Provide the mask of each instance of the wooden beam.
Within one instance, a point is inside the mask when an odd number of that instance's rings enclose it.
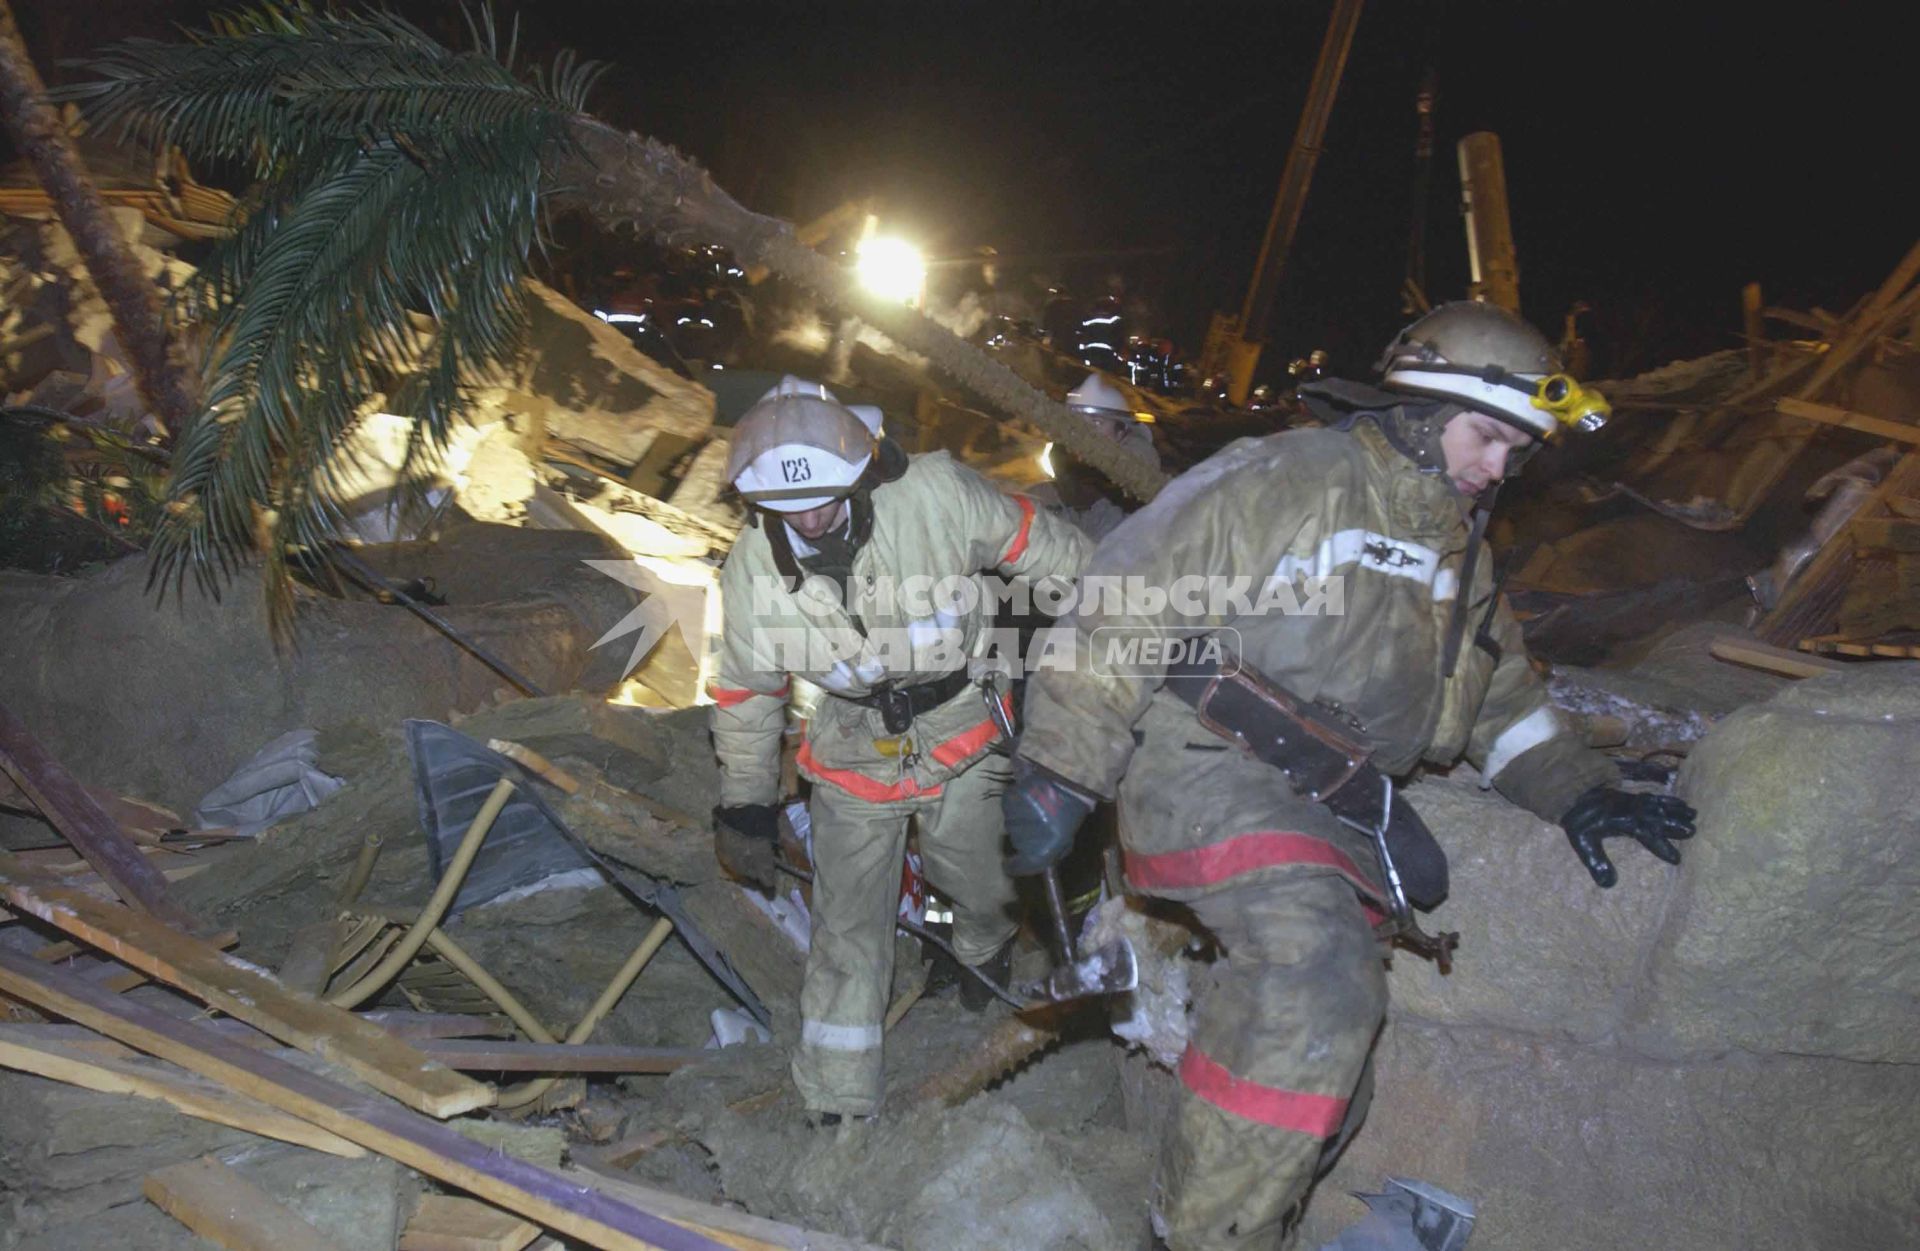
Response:
[[[1844,671],[1848,666],[1837,662],[1820,660],[1799,653],[1757,642],[1743,637],[1726,635],[1714,638],[1709,644],[1709,653],[1718,659],[1792,678],[1805,678],[1832,672]]]
[[[1778,646],[1797,646],[1802,640],[1831,632],[1845,597],[1846,585],[1856,563],[1851,524],[1829,539],[1785,589],[1772,610],[1753,629],[1758,640]],[[1887,500],[1920,495],[1920,452],[1910,452],[1894,465],[1853,521],[1878,515]]]
[[[504,1016],[492,1016],[422,1012],[407,1010],[375,1010],[359,1014],[398,1037],[413,1039],[447,1039],[511,1035],[513,1027]]]
[[[1765,329],[1763,321],[1763,311],[1764,303],[1761,285],[1757,282],[1750,282],[1742,288],[1742,301],[1744,328],[1746,338],[1750,379],[1756,382],[1765,376]]]
[[[400,1237],[397,1251],[520,1251],[541,1234],[540,1227],[520,1217],[475,1200],[445,1195],[428,1195],[423,1197]]]
[[[193,931],[199,924],[168,897],[166,879],[142,854],[137,844],[115,824],[87,790],[41,745],[17,716],[0,704],[0,767],[121,898],[181,931]]]
[[[0,989],[242,1092],[444,1182],[604,1251],[716,1251],[720,1244],[634,1203],[584,1188],[577,1177],[560,1174],[501,1153],[378,1096],[357,1092],[191,1022],[170,1017],[144,1004],[103,992],[85,981],[0,946]]]
[[[156,1170],[144,1178],[143,1191],[149,1200],[194,1232],[228,1251],[338,1251],[338,1244],[324,1237],[309,1223],[211,1155]]]
[[[880,1251],[884,1249],[852,1239],[822,1233],[720,1207],[640,1184],[630,1179],[569,1169],[563,1175],[583,1186],[610,1197],[629,1201],[689,1226],[698,1228],[722,1245],[737,1251]]]
[[[131,910],[46,881],[23,870],[12,857],[0,853],[0,900],[59,928],[147,976],[176,987],[287,1044],[338,1063],[368,1083],[419,1110],[446,1117],[492,1103],[496,1092],[431,1060],[407,1044],[352,1013],[316,999],[289,992],[261,969]]]
[[[1789,397],[1783,397],[1775,401],[1775,409],[1785,415],[1849,429],[1910,444],[1920,444],[1920,426],[1879,418],[1830,405]]]
[[[189,1116],[346,1158],[360,1158],[364,1149],[336,1135],[200,1078],[142,1058],[136,1059],[110,1040],[85,1031],[92,1039],[65,1037],[66,1026],[4,1025],[0,1027],[0,1065],[103,1093],[134,1095],[166,1103]],[[86,1054],[95,1042],[122,1051],[122,1056]]]
[[[1851,538],[1856,549],[1876,549],[1905,554],[1920,553],[1920,519],[1889,517],[1856,518],[1853,523]]]
[[[419,1042],[421,1051],[452,1068],[468,1071],[493,1072],[498,1071],[651,1074],[668,1073],[712,1057],[710,1052],[699,1048],[652,1048],[602,1044],[546,1044],[527,1042],[450,1039]]]

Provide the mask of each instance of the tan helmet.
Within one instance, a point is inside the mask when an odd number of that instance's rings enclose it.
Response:
[[[1562,372],[1561,362],[1543,334],[1519,318],[1492,304],[1464,301],[1439,306],[1407,326],[1390,343],[1377,364],[1384,387],[1454,401],[1512,424],[1544,441],[1569,427],[1592,431],[1604,423],[1611,411],[1603,397]]]
[[[807,512],[848,495],[858,484],[874,454],[876,433],[860,415],[843,405],[822,386],[789,376],[749,409],[735,424],[726,475],[747,502],[783,513]]]

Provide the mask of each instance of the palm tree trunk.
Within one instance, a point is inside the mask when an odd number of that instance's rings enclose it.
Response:
[[[663,242],[719,243],[729,248],[744,266],[762,265],[877,328],[905,348],[924,356],[937,368],[1001,412],[1035,426],[1079,460],[1100,470],[1121,488],[1141,500],[1150,500],[1167,480],[1163,474],[1118,445],[1101,438],[1059,403],[1037,390],[997,360],[915,310],[879,301],[852,285],[845,269],[798,242],[789,223],[748,211],[715,185],[708,173],[665,144],[582,117],[572,132],[578,149],[566,172],[571,193],[607,228],[626,227],[658,236]]]
[[[8,0],[0,0],[0,117],[19,150],[27,156],[110,311],[119,339],[127,351],[143,401],[170,431],[181,429],[198,410],[197,389],[174,349],[155,284],[147,278],[92,181],[60,117],[46,99],[44,85],[28,53]]]

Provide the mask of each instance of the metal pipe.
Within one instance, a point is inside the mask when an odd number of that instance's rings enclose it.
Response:
[[[465,634],[372,569],[348,548],[336,543],[331,549],[332,556],[364,583],[388,595],[527,694],[534,697],[544,697],[547,692],[513,668],[510,664]]]
[[[367,1000],[404,968],[418,952],[450,906],[487,834],[515,787],[512,779],[503,776],[489,795],[466,832],[455,856],[431,897],[406,935],[374,969],[356,983],[328,997],[328,1001],[337,1007],[352,1008]]]

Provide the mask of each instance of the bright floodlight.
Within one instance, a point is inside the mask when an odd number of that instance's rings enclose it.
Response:
[[[857,247],[855,269],[861,285],[878,298],[908,304],[917,301],[921,295],[926,277],[926,264],[919,250],[912,245],[898,238],[876,237],[862,241]]]

